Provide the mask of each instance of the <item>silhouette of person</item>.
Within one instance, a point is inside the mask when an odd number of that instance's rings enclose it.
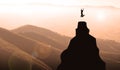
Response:
[[[86,16],[83,14],[84,9],[81,9],[81,17],[82,17]]]
[[[92,36],[89,34],[89,29],[87,27],[86,22],[82,21],[78,22],[78,28],[76,30],[76,36],[71,40],[69,45],[67,49],[64,51],[63,52],[61,55],[61,63],[58,67],[57,70],[105,70],[105,62],[100,58],[99,53],[99,49],[97,47],[96,43],[96,39]]]

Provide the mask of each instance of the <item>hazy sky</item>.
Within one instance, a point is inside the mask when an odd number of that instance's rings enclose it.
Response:
[[[0,27],[1,27],[9,29],[13,29],[23,25],[29,24],[34,25],[41,27],[47,28],[51,30],[55,31],[61,34],[69,36],[73,36],[75,31],[74,30],[77,26],[77,22],[80,20],[84,20],[88,22],[89,23],[88,26],[90,27],[91,31],[93,34],[98,36],[99,37],[104,37],[100,34],[104,34],[107,32],[111,31],[111,29],[114,25],[115,24],[114,21],[117,24],[120,22],[119,20],[120,14],[119,15],[120,9],[120,0],[0,0]],[[82,19],[80,19],[80,10],[81,8],[85,8],[85,12],[84,12],[86,16]],[[115,26],[115,29],[119,29],[120,28],[119,26]],[[99,31],[101,33],[96,33]],[[83,7],[83,5],[85,6],[87,7]],[[103,30],[105,31],[102,32],[102,31]],[[107,28],[106,30],[104,29]],[[112,19],[113,21],[111,21]]]
[[[66,5],[64,6],[70,5],[74,6],[75,5],[107,5],[118,6],[119,8],[120,4],[119,6],[120,0],[0,0],[0,4],[3,5],[9,5],[16,4],[14,5],[18,4],[21,5],[34,4],[46,4],[59,5]]]

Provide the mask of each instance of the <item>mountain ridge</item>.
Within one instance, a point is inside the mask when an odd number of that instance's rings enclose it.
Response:
[[[35,26],[32,28],[28,26],[27,25],[27,29],[24,29],[25,27],[19,30],[18,29],[16,33],[15,30],[12,30],[10,31],[3,28],[2,30],[0,27],[0,38],[4,39],[4,40],[8,41],[8,39],[12,40],[17,39],[12,43],[13,42],[8,42],[14,44],[14,42],[18,42],[17,40],[21,40],[21,39],[19,39],[20,38],[25,38],[25,39],[22,39],[23,40],[25,40],[23,43],[24,43],[25,43],[28,39],[30,42],[29,45],[33,44],[35,45],[31,45],[35,47],[34,50],[31,50],[35,52],[31,54],[31,55],[40,60],[41,60],[47,64],[54,70],[55,70],[56,67],[59,63],[60,54],[63,50],[67,48],[67,44],[68,44],[70,39],[72,38],[69,37],[65,38],[65,37],[55,33],[55,32],[51,34],[50,39],[47,35],[49,35],[51,32],[47,31],[50,32],[47,34],[47,32],[44,33],[44,28],[42,32],[41,31],[40,33],[41,29],[40,30],[38,26],[36,31],[35,28],[36,30],[36,26]],[[120,62],[119,58],[120,54],[119,55],[120,43],[118,42],[116,42],[112,40],[109,40],[97,39],[97,44],[100,49],[100,53],[102,58],[107,62],[107,69],[110,70],[118,70],[120,69],[119,66],[119,62]],[[20,35],[18,36],[19,38],[18,38],[15,37],[17,36],[15,35]],[[59,43],[57,42],[61,41],[63,42]],[[19,42],[21,45],[22,43],[22,42]],[[55,43],[57,45],[52,45]],[[60,46],[59,46],[59,44],[63,44]],[[63,48],[58,48],[58,46],[60,47],[61,47]],[[20,45],[15,45],[18,46]],[[26,46],[28,47],[27,44]],[[58,39],[59,41],[57,41]],[[26,51],[25,49],[24,51]],[[14,36],[11,36],[12,35]],[[26,39],[26,37],[27,39],[27,40]],[[59,39],[60,37],[60,40]],[[65,41],[67,42],[64,42]],[[115,69],[116,68],[118,69]]]
[[[67,46],[66,43],[68,43],[68,40],[70,40],[70,37],[64,36],[52,31],[44,28],[41,28],[41,27],[33,26],[33,25],[26,25],[18,28],[19,28],[12,30],[12,32],[16,33],[21,35],[24,34],[23,37],[26,34],[27,37],[29,37],[29,36],[32,37],[33,35],[31,35],[31,32],[32,32],[32,34],[34,34],[34,35],[38,35],[38,36],[35,36],[38,37],[36,39],[39,39],[39,41],[41,40],[41,41],[44,41],[45,38],[47,38],[46,40],[50,40],[48,43],[48,44],[51,44],[52,46],[56,46],[55,44],[57,43],[58,45],[57,45],[59,49],[63,49],[64,47]],[[39,36],[43,36],[39,39]],[[64,39],[64,42],[62,41]],[[43,38],[43,37],[45,37]],[[50,41],[52,41],[50,42]],[[31,35],[31,36],[30,35]],[[35,38],[35,37],[34,37]],[[64,45],[65,45],[65,46]]]

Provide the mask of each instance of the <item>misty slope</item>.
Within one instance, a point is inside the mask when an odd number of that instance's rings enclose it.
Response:
[[[106,52],[107,53],[119,53],[120,51],[120,43],[113,40],[109,40],[97,39],[97,44],[100,49],[101,50]]]
[[[0,38],[7,42],[12,44],[19,48],[25,52],[26,52],[40,60],[44,61],[44,62],[54,69],[55,69],[55,66],[59,63],[59,59],[60,51],[58,49],[54,48],[49,45],[45,44],[41,42],[38,42],[33,40],[19,35],[11,32],[5,29],[1,28],[0,29]]]
[[[0,38],[1,38],[6,41],[13,44],[23,50],[29,53],[31,53],[34,46],[35,46],[35,42],[34,41],[30,41],[29,39],[22,37],[7,30],[2,28],[0,28]]]
[[[14,69],[19,70],[24,70],[29,69],[30,70],[34,67],[31,67],[31,65],[35,65],[36,67],[36,64],[38,68],[42,70],[46,70],[46,69],[50,70],[52,69],[43,62],[39,60],[27,53],[20,49],[14,45],[10,43],[5,41],[6,40],[0,39],[0,70],[16,70]]]
[[[120,62],[119,64],[120,60],[120,56],[119,51],[120,53],[119,49],[120,51],[120,43],[110,40],[97,39],[97,44],[99,48],[101,53],[101,57],[107,62],[107,69],[110,70],[119,70],[120,68]],[[51,32],[52,42],[51,39],[49,37],[49,30],[46,32],[44,34],[44,31],[46,31],[46,28],[45,30],[40,28],[38,27],[37,27],[30,25],[26,25],[28,26],[24,26],[14,30],[12,31],[14,32],[21,35],[37,41],[43,42],[47,44],[51,45],[53,44],[47,42],[51,41],[52,43],[54,39],[54,44],[56,43],[59,45],[58,41],[55,41],[58,39],[54,37],[57,37],[62,39],[60,41],[65,42],[63,41],[67,41],[63,44],[67,44],[65,45],[64,46],[62,49],[65,47],[67,47],[66,45],[67,45],[70,39],[71,38],[67,38],[67,39],[63,37],[64,38],[61,38],[61,36],[55,33],[50,31]],[[55,47],[59,47],[56,45],[53,46]],[[43,32],[41,32],[42,30]]]
[[[38,41],[46,43],[56,48],[63,49],[68,45],[67,42],[68,44],[68,40],[71,38],[64,36],[60,35],[52,31],[48,30],[44,28],[34,26],[30,25],[27,25],[23,26],[19,28],[13,30],[11,31],[21,35],[32,38],[33,39],[38,40]]]
[[[103,58],[107,65],[105,66],[107,66],[107,70],[120,70],[120,43],[117,42],[112,40],[108,40],[98,39],[97,42],[97,44],[100,50],[101,57]]]

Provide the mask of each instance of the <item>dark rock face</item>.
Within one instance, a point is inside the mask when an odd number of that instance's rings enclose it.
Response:
[[[86,22],[82,21],[81,21],[79,22],[78,23],[78,28],[76,30],[76,36],[71,40],[69,45],[67,49],[64,51],[63,52],[61,55],[61,63],[58,67],[57,70],[106,70],[105,66],[105,62],[103,62],[99,55],[99,49],[97,47],[96,43],[96,39],[92,36],[89,34],[89,29],[87,27]]]

